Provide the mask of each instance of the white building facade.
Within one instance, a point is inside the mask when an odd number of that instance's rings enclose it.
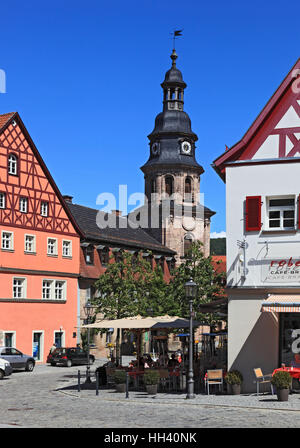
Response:
[[[297,365],[300,348],[300,154],[300,59],[293,68],[242,139],[213,162],[214,168],[226,184],[227,283],[228,305],[228,369],[239,369],[244,377],[243,392],[255,392],[253,368],[261,367],[264,373],[271,373],[283,362],[287,365]]]

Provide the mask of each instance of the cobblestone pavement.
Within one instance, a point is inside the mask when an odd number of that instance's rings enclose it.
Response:
[[[186,400],[185,394],[176,394],[160,393],[153,397],[143,392],[130,392],[127,400],[124,393],[117,393],[112,389],[100,390],[97,397],[94,383],[89,387],[82,387],[81,391],[77,391],[77,373],[79,368],[84,375],[85,366],[67,368],[37,365],[33,372],[15,372],[11,376],[0,381],[0,427],[21,428],[300,428],[300,394],[290,394],[288,402],[278,402],[277,397],[267,394],[258,397],[254,394],[235,396],[198,394],[194,400]],[[96,366],[101,364],[97,359]]]

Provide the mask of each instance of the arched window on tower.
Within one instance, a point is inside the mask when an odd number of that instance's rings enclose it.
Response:
[[[174,184],[173,177],[171,176],[167,176],[165,179],[165,191],[170,197],[173,194],[174,190]]]
[[[186,234],[184,237],[184,257],[187,257],[189,255],[192,243],[193,243],[193,236],[190,234]]]
[[[156,181],[157,180],[153,179],[151,181],[151,193],[156,193]]]
[[[186,177],[185,182],[185,188],[184,190],[185,194],[185,198],[184,196],[185,201],[193,202],[192,187],[192,179],[190,177]]]

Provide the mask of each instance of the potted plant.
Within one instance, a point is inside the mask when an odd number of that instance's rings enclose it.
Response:
[[[126,372],[123,370],[115,370],[113,377],[116,387],[116,391],[119,392],[125,392],[126,390]]]
[[[288,401],[289,392],[291,387],[292,379],[288,371],[280,371],[275,373],[272,377],[271,382],[276,388],[277,398],[278,396],[278,401]]]
[[[147,393],[153,395],[157,394],[157,390],[158,384],[160,380],[160,376],[158,371],[156,370],[152,370],[148,369],[150,370],[146,370],[144,374],[144,383],[146,387]]]
[[[226,374],[225,379],[226,383],[230,386],[229,387],[231,394],[235,395],[239,395],[241,392],[241,386],[243,379],[242,373],[237,370],[231,370]]]

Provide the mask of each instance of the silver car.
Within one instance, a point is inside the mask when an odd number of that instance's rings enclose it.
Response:
[[[9,347],[2,347],[4,346],[0,347],[0,358],[7,360],[10,364],[14,371],[15,370],[20,369],[24,369],[27,371],[33,371],[33,370],[35,366],[35,361],[33,357],[28,355],[24,354],[15,348]]]
[[[11,375],[13,370],[9,362],[6,360],[0,358],[0,380],[1,380],[6,376],[7,376]]]

